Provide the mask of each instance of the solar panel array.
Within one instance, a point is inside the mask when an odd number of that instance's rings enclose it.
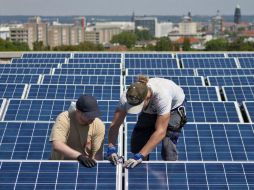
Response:
[[[13,58],[11,64],[0,64],[0,189],[123,189],[237,189],[253,189],[254,163],[254,134],[253,115],[254,111],[253,78],[254,54],[250,52],[232,53],[145,53],[141,52],[123,53],[94,52],[80,53],[26,53],[20,58]],[[177,146],[179,153],[179,161],[173,162],[157,161],[161,160],[161,143],[150,154],[150,162],[142,164],[135,169],[122,171],[121,165],[116,167],[105,161],[99,161],[97,167],[90,169],[85,168],[73,161],[52,162],[47,160],[51,150],[51,146],[48,140],[55,118],[61,112],[68,109],[71,102],[76,100],[83,93],[94,95],[98,100],[102,115],[101,117],[106,126],[104,151],[107,147],[107,137],[108,129],[121,93],[127,86],[133,82],[138,74],[143,74],[153,77],[162,77],[172,80],[183,88],[187,99],[187,110],[188,122],[181,134]],[[127,115],[123,134],[122,127],[119,134],[118,144],[119,154],[123,153],[126,159],[133,156],[130,150],[130,143],[131,133],[137,119],[137,115]],[[125,183],[122,187],[122,177]]]

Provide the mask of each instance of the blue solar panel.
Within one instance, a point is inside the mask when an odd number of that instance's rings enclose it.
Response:
[[[23,63],[12,63],[10,64],[0,64],[0,68],[18,68],[16,67],[21,68],[30,68],[28,69],[35,68],[41,68],[39,69],[48,68],[57,68],[58,66],[57,62],[56,64],[52,63],[53,64],[47,63],[35,63],[37,64],[29,63],[31,64]]]
[[[83,189],[92,189],[97,190],[101,189],[108,190],[117,190],[121,187],[117,187],[116,167],[111,164],[104,162],[98,162],[97,166],[93,168],[86,168],[80,165],[79,165],[77,161],[69,162],[18,162],[2,161],[0,164],[0,185],[2,189],[14,189],[18,190],[31,189],[37,190],[56,189],[60,190]]]
[[[223,58],[226,56],[222,53],[177,53],[176,56],[176,58],[182,59],[183,58]]]
[[[197,69],[197,72],[198,76],[205,76],[203,77],[210,76],[223,76],[240,75],[254,75],[254,69]]]
[[[40,75],[26,75],[22,74],[24,75],[12,74],[4,74],[0,75],[0,83],[38,83],[40,78]]]
[[[27,68],[17,67],[15,68],[0,68],[0,74],[50,74],[51,70],[50,68]]]
[[[176,76],[170,77],[162,76],[164,77],[160,77],[163,78],[168,79],[173,81],[177,84],[183,86],[205,86],[205,83],[203,77],[199,77],[183,76],[178,77]],[[126,76],[125,79],[126,80],[125,83],[127,86],[134,82],[136,82],[136,76]],[[152,78],[153,78],[153,76],[149,77]]]
[[[24,96],[25,84],[0,84],[0,98],[22,98]]]
[[[65,63],[65,59],[63,58],[32,58],[30,59],[26,58],[22,59],[18,58],[14,58],[13,60],[12,58],[12,63],[26,63],[30,64],[39,63],[45,63],[43,64],[48,63],[48,64],[51,63]]]
[[[178,64],[176,59],[125,59],[125,68],[160,68],[158,69],[165,68],[179,68]]]
[[[121,54],[119,53],[74,53],[74,58],[121,58]]]
[[[213,76],[209,76],[207,77],[208,83],[209,85],[214,86],[232,86],[241,85],[245,85],[249,86],[250,85],[254,85],[254,76],[224,76],[226,77],[221,76],[211,77]]]
[[[228,101],[236,101],[240,102],[245,101],[250,101],[254,100],[254,86],[223,86],[222,89],[225,96],[225,100]]]
[[[22,58],[68,58],[72,55],[69,53],[27,53],[23,54]]]
[[[168,53],[125,53],[125,58],[173,58],[173,55]]]
[[[107,63],[105,64],[110,63],[119,63],[117,64],[121,63],[121,59],[119,58],[79,58],[77,59],[69,59],[69,63]]]
[[[195,76],[194,69],[165,69],[167,68],[153,69],[137,68],[133,69],[129,68],[128,70],[127,68],[127,75],[137,75],[142,74],[144,75],[155,76],[153,77],[158,76]]]
[[[101,68],[91,69],[83,68],[85,69],[77,68],[67,68],[65,69],[56,69],[54,70],[54,74],[71,75],[116,75],[120,76],[121,74],[121,69],[109,69]]]
[[[182,59],[183,68],[237,68],[237,65],[234,59],[235,58],[196,58],[198,59],[193,58],[190,58],[186,59]]]
[[[79,96],[83,94],[90,94],[96,97],[97,100],[119,100],[120,94],[120,86],[104,85],[52,85],[31,85],[28,92],[27,98],[30,99],[78,99]]]
[[[218,102],[213,101],[207,102],[191,101],[187,101],[186,106],[188,122],[219,122],[223,123],[232,122],[243,122],[243,120],[240,114],[240,110],[236,102]],[[136,122],[137,120],[137,115],[133,115],[129,114],[126,120],[128,122]]]
[[[241,124],[233,123],[229,124],[223,123],[218,124],[204,123],[187,123],[183,129],[181,133],[177,144],[178,154],[178,160],[181,161],[254,161],[254,124]],[[126,129],[128,130],[125,136],[125,141],[127,145],[126,155],[125,156],[129,158],[133,156],[130,150],[131,133],[135,125],[134,123],[127,123]],[[150,153],[149,160],[162,160],[161,155],[161,143]]]
[[[34,100],[29,99],[25,100],[15,99],[10,99],[10,103],[9,104],[6,112],[4,116],[3,121],[53,121],[56,119],[57,115],[61,113],[63,111],[68,110],[69,106],[70,106],[71,100],[51,100],[47,99],[43,100],[34,99]],[[106,122],[108,121],[112,121],[115,109],[118,102],[119,101],[107,101],[99,100],[98,102],[100,109],[102,115],[101,116],[102,121]]]
[[[241,68],[254,68],[254,53],[252,58],[239,58],[239,61]]]
[[[254,113],[253,115],[254,111],[254,104],[253,100],[251,101],[247,101],[243,102],[243,105],[248,118],[251,123],[254,123]]]
[[[125,188],[130,190],[135,189],[140,189],[144,190],[155,189],[172,190],[170,189],[183,190],[224,190],[228,189],[233,190],[244,189],[246,190],[250,189],[254,189],[253,181],[254,163],[217,163],[219,162],[211,163],[155,163],[147,162],[138,166],[134,169],[126,170]]]
[[[183,89],[186,96],[186,100],[189,101],[220,101],[221,99],[219,93],[219,89],[216,87],[212,87],[196,86],[192,86],[186,87],[188,86],[182,86]]]
[[[104,63],[100,64],[96,63],[98,64],[90,63],[92,64],[88,63],[69,63],[67,64],[63,64],[62,63],[61,68],[87,68],[85,69],[92,68],[98,68],[103,69],[101,68],[110,69],[118,69],[116,68],[120,69],[121,67],[121,65],[119,64],[111,64],[113,63],[106,64]]]
[[[120,76],[92,76],[74,75],[45,75],[43,79],[42,84],[90,84],[107,85],[120,85]]]
[[[254,53],[228,53],[228,57],[254,57]]]

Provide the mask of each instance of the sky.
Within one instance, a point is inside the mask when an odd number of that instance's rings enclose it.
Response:
[[[85,15],[131,15],[133,11],[137,15],[186,15],[190,10],[193,15],[215,15],[218,9],[221,15],[233,15],[236,5],[239,4],[241,8],[242,15],[254,15],[254,0],[0,0],[0,15],[30,15],[53,16]]]

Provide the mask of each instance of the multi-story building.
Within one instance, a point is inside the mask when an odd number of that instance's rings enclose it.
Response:
[[[168,35],[173,29],[173,23],[169,22],[161,22],[163,23],[158,23],[157,26],[157,37],[164,37],[168,36]]]
[[[11,41],[17,42],[21,42],[28,43],[29,39],[28,41],[29,36],[28,31],[29,33],[28,29],[27,29],[22,26],[23,27],[16,27],[10,28],[10,37]]]
[[[136,17],[134,18],[135,26],[135,30],[140,29],[147,29],[152,36],[157,37],[158,35],[156,30],[157,28],[157,18],[153,17],[149,17],[143,16],[145,17]]]
[[[182,35],[187,36],[196,35],[197,33],[197,24],[196,22],[192,22],[192,20],[189,16],[185,16],[179,24],[179,34]]]
[[[241,12],[240,5],[238,4],[235,9],[234,16],[234,22],[235,24],[239,24],[241,21]]]
[[[223,19],[219,14],[219,9],[217,12],[217,15],[213,17],[212,17],[210,25],[210,30],[212,34],[216,37],[220,35],[223,31]]]

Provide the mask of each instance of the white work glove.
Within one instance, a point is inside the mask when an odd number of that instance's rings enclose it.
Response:
[[[116,165],[120,163],[123,163],[123,157],[122,157],[117,154],[117,150],[116,147],[112,146],[113,147],[108,147],[107,151],[107,155],[108,159],[112,164]]]
[[[129,168],[133,168],[135,167],[143,161],[144,157],[142,154],[138,153],[134,155],[134,158],[129,159],[126,161],[124,163],[123,167],[128,169]]]

